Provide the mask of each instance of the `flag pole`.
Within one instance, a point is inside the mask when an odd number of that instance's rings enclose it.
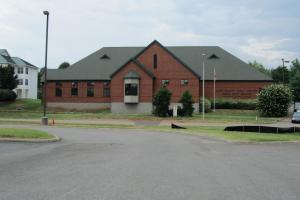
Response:
[[[214,67],[214,82],[213,86],[214,94],[214,110],[213,110],[215,113],[215,100],[216,90],[215,86],[216,82],[216,72]]]

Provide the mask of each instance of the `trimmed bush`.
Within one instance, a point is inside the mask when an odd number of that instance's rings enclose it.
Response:
[[[205,113],[211,112],[211,104],[210,100],[205,98],[204,101],[204,105]],[[199,112],[202,112],[202,101],[203,103],[202,98],[200,98],[199,105]]]
[[[0,101],[13,101],[15,100],[17,96],[15,92],[11,90],[7,89],[0,89]]]
[[[281,84],[273,84],[263,89],[258,95],[258,102],[257,109],[259,112],[261,116],[270,117],[282,117],[287,116],[289,106],[292,100],[292,93],[289,87],[286,86]]]
[[[218,98],[220,99],[216,99],[215,104],[216,109],[233,109],[250,110],[255,110],[257,105],[257,100],[253,100],[235,99],[226,99]]]
[[[166,88],[164,87],[160,89],[159,89],[154,96],[153,100],[153,104],[154,108],[153,114],[160,117],[165,117],[168,115],[170,102],[171,97],[172,93]]]
[[[182,95],[181,100],[180,98],[179,103],[183,104],[182,105],[182,108],[180,108],[178,113],[181,114],[183,115],[181,116],[192,116],[194,109],[193,105],[194,103],[193,98],[191,94],[187,89]]]

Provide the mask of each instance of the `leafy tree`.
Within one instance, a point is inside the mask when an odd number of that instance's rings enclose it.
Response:
[[[182,112],[183,116],[192,116],[194,109],[193,105],[194,103],[193,98],[191,94],[187,89],[182,95],[181,100],[180,98],[179,103],[181,103],[183,107],[182,108]]]
[[[64,62],[60,64],[58,68],[59,69],[65,69],[69,67],[70,65],[70,63],[66,62]]]
[[[258,100],[257,109],[259,112],[261,116],[272,117],[283,117],[287,115],[289,106],[291,102],[292,98],[292,93],[289,87],[282,84],[274,84],[264,88],[258,95]]]
[[[266,68],[264,65],[256,61],[252,61],[254,62],[249,62],[250,67],[251,66],[260,72],[270,77],[271,77],[271,70]]]
[[[6,66],[8,67],[4,67],[0,66],[0,89],[7,89],[12,90],[16,88],[18,84],[17,75],[15,75],[14,71],[14,67],[13,67],[10,65]]]
[[[297,73],[298,70],[299,72],[300,68],[300,61],[297,59],[293,60],[292,63],[290,73],[290,77],[291,77]]]
[[[292,90],[293,94],[293,97],[294,101],[300,101],[300,70],[299,68],[291,78],[290,81],[290,86]]]
[[[289,76],[290,74],[288,69],[289,68],[280,66],[275,69],[273,69],[271,73],[272,73],[272,79],[273,79],[275,83],[288,84],[289,82]]]
[[[168,113],[170,102],[171,96],[172,94],[167,88],[163,87],[162,88],[158,90],[154,96],[153,101],[154,109],[154,113],[156,116],[165,117],[169,114]]]

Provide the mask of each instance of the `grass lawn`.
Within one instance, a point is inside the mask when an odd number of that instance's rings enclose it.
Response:
[[[59,126],[67,127],[88,128],[108,128],[127,129],[144,130],[153,131],[166,132],[186,134],[190,134],[194,135],[205,136],[220,139],[231,141],[240,142],[266,142],[287,141],[300,141],[300,133],[288,134],[273,134],[246,132],[236,132],[224,131],[224,127],[197,126],[190,126],[185,129],[173,129],[168,126],[144,126],[122,125],[94,125],[72,124],[60,124]]]
[[[203,121],[201,114],[197,114],[192,117],[178,118],[176,119],[183,121],[189,121],[193,120],[201,122],[211,122],[228,123],[258,123],[262,124],[267,123],[273,123],[281,119],[279,118],[264,118],[258,117],[256,121],[257,112],[253,110],[230,110],[232,109],[222,110],[220,109],[215,112],[207,113],[205,116],[205,120]],[[156,117],[152,115],[134,114],[118,114],[112,113],[108,110],[103,110],[91,112],[92,111],[82,112],[75,111],[73,112],[64,112],[63,110],[55,109],[48,109],[48,117],[51,119],[62,119],[60,120],[69,119],[121,119],[144,120],[152,120],[173,119],[171,118],[162,118]],[[0,103],[0,118],[23,119],[39,119],[42,115],[42,106],[40,100],[18,99],[13,103],[2,105]]]
[[[17,138],[34,139],[49,139],[54,138],[54,136],[44,131],[35,130],[23,128],[0,128],[0,138]]]

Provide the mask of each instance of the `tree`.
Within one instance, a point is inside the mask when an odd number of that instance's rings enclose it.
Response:
[[[259,112],[261,116],[272,117],[283,117],[287,115],[289,106],[291,102],[292,98],[292,93],[289,87],[285,85],[281,84],[274,84],[269,86],[268,86],[261,90],[261,91],[258,95],[258,100],[257,109]]]
[[[59,69],[65,69],[69,67],[70,65],[70,63],[66,62],[64,62],[60,64],[58,68]]]
[[[300,68],[300,61],[297,59],[296,59],[292,61],[292,64],[290,68],[291,68],[290,73],[290,77],[291,77],[297,73],[298,70],[299,72]]]
[[[18,84],[17,75],[15,75],[14,71],[14,67],[13,67],[10,65],[6,66],[8,67],[4,67],[0,66],[0,89],[7,89],[12,90],[16,88]]]
[[[182,108],[182,112],[183,116],[192,116],[194,109],[193,105],[194,103],[193,98],[191,94],[187,89],[182,95],[181,100],[180,98],[179,103],[181,103],[183,107]]]
[[[289,70],[285,67],[280,66],[275,69],[273,69],[271,73],[272,73],[272,79],[273,79],[275,83],[288,84],[289,82],[290,77],[289,74],[290,76]]]
[[[252,61],[254,62],[249,62],[250,67],[251,66],[260,72],[270,77],[271,77],[271,70],[266,68],[263,64],[256,62],[258,61]]]
[[[158,90],[154,96],[153,100],[154,112],[154,113],[156,116],[165,117],[169,114],[168,113],[170,102],[171,96],[172,94],[167,88],[163,87],[162,88]]]
[[[291,78],[290,81],[290,86],[292,90],[293,94],[293,100],[296,101],[300,101],[300,70],[299,68]]]

